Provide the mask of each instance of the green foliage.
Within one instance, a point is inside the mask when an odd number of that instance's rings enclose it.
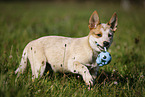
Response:
[[[67,96],[84,97],[92,97],[121,96],[132,97],[136,96],[143,97],[145,94],[145,60],[145,51],[144,53],[145,45],[145,28],[144,30],[145,21],[144,17],[145,17],[144,11],[145,9],[137,6],[132,6],[129,11],[124,11],[119,4],[97,3],[62,3],[38,2],[20,3],[0,3],[0,67],[0,93],[1,97],[10,97],[21,97],[34,96],[41,97],[39,96],[48,97],[52,96],[61,97]],[[101,21],[108,22],[112,14],[116,11],[118,15],[118,29],[114,36],[114,41],[109,51],[112,56],[112,62],[108,65],[100,68],[96,82],[95,86],[89,91],[80,76],[78,79],[78,75],[66,74],[59,74],[47,75],[47,74],[40,79],[38,79],[34,82],[32,82],[31,77],[31,73],[30,64],[28,70],[15,81],[16,76],[14,73],[20,62],[22,52],[26,44],[30,41],[43,36],[52,35],[58,35],[72,37],[79,37],[86,36],[89,32],[88,25],[88,21],[90,16],[94,10],[97,10],[100,17]]]

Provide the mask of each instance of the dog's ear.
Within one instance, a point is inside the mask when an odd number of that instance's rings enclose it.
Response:
[[[117,24],[118,18],[116,12],[112,15],[112,16],[109,22],[108,21],[108,25],[110,25],[110,26],[114,32],[115,31],[117,30]]]
[[[89,20],[89,25],[88,26],[90,30],[97,27],[98,23],[99,25],[100,23],[99,17],[97,11],[94,11],[91,16]]]

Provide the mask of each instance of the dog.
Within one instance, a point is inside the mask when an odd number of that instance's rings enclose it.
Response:
[[[113,40],[113,35],[115,32],[117,28],[117,22],[118,18],[116,13],[113,14],[109,22],[107,23],[100,23],[100,20],[97,11],[94,11],[91,16],[89,20],[89,24],[88,26],[90,30],[89,35],[84,37],[78,38],[73,38],[58,36],[46,36],[32,41],[27,44],[23,51],[23,52],[20,64],[18,68],[15,72],[16,75],[18,73],[17,78],[22,72],[22,75],[24,71],[26,68],[27,64],[27,60],[28,58],[31,65],[32,75],[32,81],[36,78],[41,78],[44,72],[46,67],[46,63],[50,64],[53,71],[56,72],[61,72],[66,73],[70,72],[72,73],[81,75],[85,83],[90,87],[94,85],[94,81],[97,76],[97,72],[99,69],[99,67],[96,62],[97,55],[102,51],[104,50],[104,47],[109,48]],[[97,42],[99,45],[98,47],[96,44]]]

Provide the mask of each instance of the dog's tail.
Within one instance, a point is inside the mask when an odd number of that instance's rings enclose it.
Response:
[[[21,73],[22,73],[22,75],[25,69],[26,69],[27,65],[28,54],[26,53],[28,53],[27,50],[27,46],[26,46],[23,52],[20,64],[16,71],[15,72],[16,75],[18,72],[18,76],[17,76],[18,78]]]

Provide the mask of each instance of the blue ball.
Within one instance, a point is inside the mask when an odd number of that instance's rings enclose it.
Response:
[[[110,63],[112,58],[111,57],[110,53],[106,51],[104,51],[100,53],[97,58],[96,61],[99,66],[103,66],[109,64]]]

